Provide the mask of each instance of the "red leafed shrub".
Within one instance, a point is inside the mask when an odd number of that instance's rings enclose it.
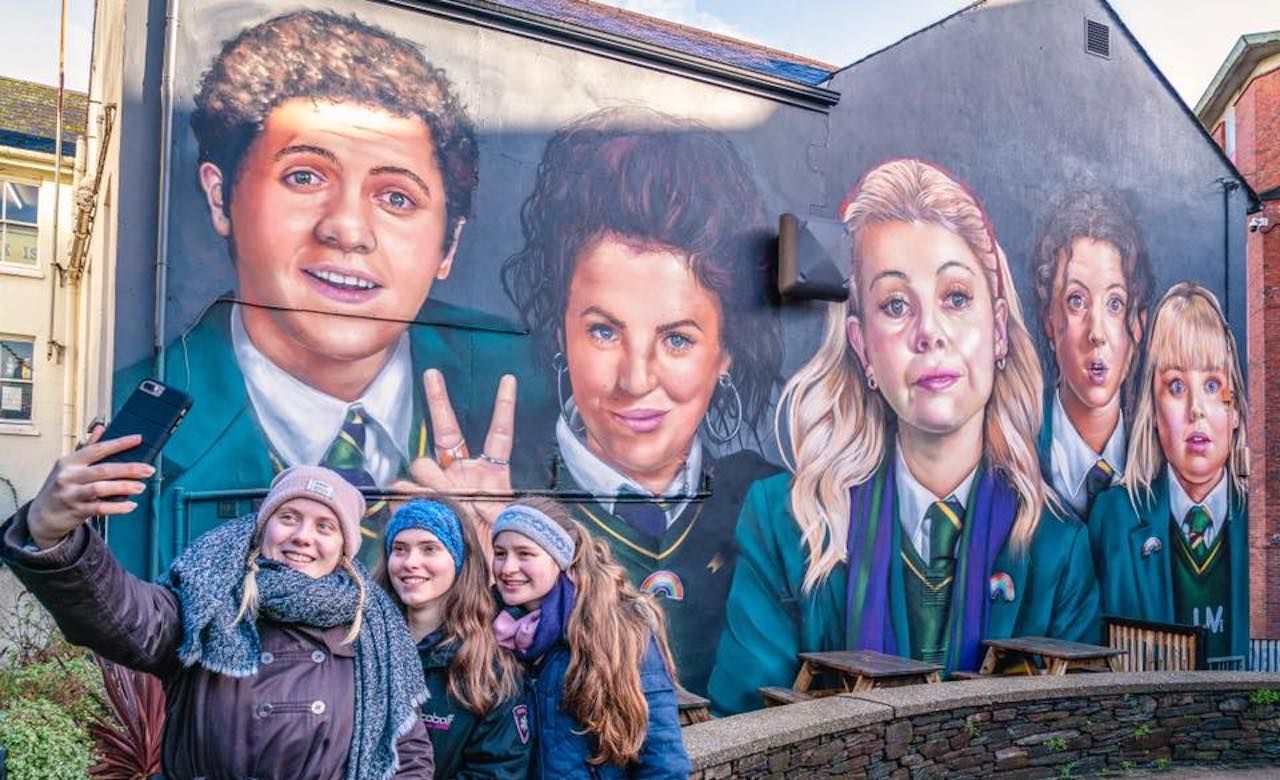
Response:
[[[152,675],[131,670],[95,655],[95,660],[101,670],[111,717],[97,717],[89,724],[89,731],[94,740],[99,763],[89,771],[94,780],[137,780],[161,773],[161,747],[165,718],[165,695],[160,681]]]

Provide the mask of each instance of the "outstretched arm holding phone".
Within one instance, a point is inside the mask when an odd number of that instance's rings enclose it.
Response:
[[[94,429],[87,445],[58,459],[36,497],[0,529],[0,555],[19,579],[51,613],[67,639],[131,668],[163,675],[173,667],[182,629],[178,600],[168,588],[142,581],[123,570],[96,533],[85,525],[91,517],[125,514],[135,509],[133,498],[145,491],[145,480],[155,472],[151,465],[139,462],[100,462],[138,446],[142,437],[136,434],[101,442],[102,427]]]

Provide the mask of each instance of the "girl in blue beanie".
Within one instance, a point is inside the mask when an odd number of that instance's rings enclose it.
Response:
[[[521,686],[519,666],[510,652],[499,647],[490,627],[497,608],[488,583],[488,568],[474,531],[451,501],[420,498],[408,502],[395,513],[384,535],[384,559],[374,576],[400,606],[418,648],[430,697],[422,706],[423,718],[436,754],[435,778],[506,778],[523,780],[528,774],[531,732]]]

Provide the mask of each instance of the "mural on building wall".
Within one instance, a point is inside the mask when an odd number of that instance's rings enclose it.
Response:
[[[1035,240],[1001,238],[1031,262],[1012,264],[982,201],[941,159],[893,158],[867,168],[836,212],[850,236],[848,301],[829,305],[819,342],[816,310],[790,331],[775,291],[773,211],[742,144],[684,107],[594,105],[568,123],[542,129],[526,187],[488,198],[506,212],[476,214],[485,127],[503,124],[482,105],[464,106],[454,79],[379,15],[374,23],[359,16],[310,11],[242,20],[211,61],[180,64],[192,84],[192,165],[177,171],[234,273],[234,289],[213,299],[165,350],[165,379],[195,397],[193,410],[165,451],[163,491],[137,514],[160,522],[112,521],[112,542],[127,562],[156,569],[202,531],[246,511],[284,465],[320,462],[370,490],[447,492],[465,501],[483,525],[512,491],[554,492],[666,609],[682,683],[728,713],[760,706],[759,687],[792,684],[799,651],[864,648],[934,661],[949,671],[977,669],[983,638],[1031,634],[1097,642],[1103,614],[1206,626],[1212,656],[1239,655],[1248,637],[1244,391],[1235,344],[1213,291],[1185,283],[1159,297],[1139,223],[1124,197],[1107,189],[1069,190],[1044,213]],[[434,289],[460,266],[483,268],[491,280],[472,306],[441,302]],[[467,237],[481,218],[518,225],[518,240],[499,258],[469,252]],[[115,381],[118,402],[154,367],[150,358],[120,368]],[[389,507],[372,501],[364,532],[378,539]],[[1016,281],[1035,289],[1034,314],[1025,316]],[[175,276],[202,272],[177,253],[169,259]],[[516,317],[491,313],[498,296]]]

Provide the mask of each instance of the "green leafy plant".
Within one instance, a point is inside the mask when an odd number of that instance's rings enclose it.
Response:
[[[1250,692],[1249,700],[1251,704],[1258,705],[1267,705],[1280,704],[1280,690],[1270,689],[1258,689]]]
[[[963,727],[966,734],[971,738],[976,738],[979,734],[981,730],[977,722],[973,720],[966,720]]]
[[[1059,768],[1059,778],[1069,778],[1073,777],[1073,773],[1077,762],[1071,761]]]
[[[0,717],[0,743],[9,749],[6,765],[11,780],[83,780],[93,762],[92,744],[84,728],[76,723],[63,709],[47,699],[18,699]]]
[[[1149,723],[1139,723],[1134,729],[1133,736],[1136,738],[1143,738],[1151,734],[1152,729]]]
[[[1153,763],[1153,767],[1158,771],[1162,772],[1168,770],[1171,766],[1172,762],[1170,758],[1166,757],[1157,758]]]
[[[1121,769],[1126,775],[1131,773],[1135,768],[1135,763],[1130,760],[1123,760],[1121,763]]]
[[[1050,751],[1057,752],[1062,752],[1068,749],[1068,743],[1066,739],[1062,737],[1054,737],[1045,740],[1044,744]]]

